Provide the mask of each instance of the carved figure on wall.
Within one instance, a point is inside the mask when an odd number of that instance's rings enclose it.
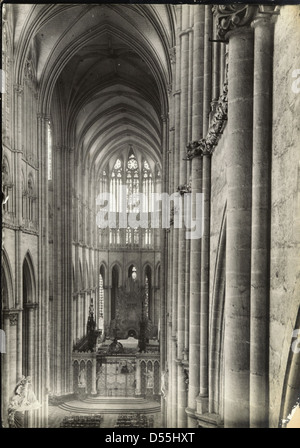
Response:
[[[85,388],[86,386],[86,374],[85,367],[82,367],[78,375],[78,387],[81,388]]]
[[[154,385],[154,376],[152,371],[150,370],[149,370],[143,374],[146,376],[147,380],[146,388],[149,389],[153,389]]]
[[[14,394],[9,404],[8,411],[8,423],[10,428],[20,428],[24,427],[24,411],[30,411],[40,409],[41,405],[38,401],[33,391],[31,378],[30,376],[26,377],[24,375],[17,384],[15,388]]]
[[[161,394],[164,399],[166,399],[168,388],[168,368],[162,372],[161,381]]]

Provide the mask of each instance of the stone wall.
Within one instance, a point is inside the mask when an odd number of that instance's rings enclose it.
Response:
[[[298,43],[300,38],[300,6],[282,6],[275,27],[274,55],[273,126],[272,171],[271,216],[270,316],[270,346],[269,357],[270,369],[269,373],[270,397],[270,426],[277,427],[280,416],[280,407],[288,357],[291,349],[291,338],[299,305],[300,290],[299,273],[299,190],[300,182],[299,159],[299,145],[300,137],[299,133],[300,93],[293,92],[292,84],[297,79],[293,77],[293,71],[300,68],[300,59]]]

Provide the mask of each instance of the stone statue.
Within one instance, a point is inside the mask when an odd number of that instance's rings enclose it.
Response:
[[[24,411],[38,410],[41,406],[36,397],[33,391],[32,387],[31,376],[25,377],[24,375],[17,384],[15,388],[14,394],[9,404],[8,411],[8,423],[10,428],[20,428],[24,427]]]
[[[152,389],[154,387],[154,383],[153,372],[150,370],[143,374],[146,376],[147,380],[147,386],[146,384],[147,389]]]
[[[108,353],[110,354],[119,353],[123,353],[124,351],[123,345],[116,339],[118,338],[114,338],[113,342],[109,345],[108,349]]]
[[[78,387],[83,389],[84,388],[86,387],[86,376],[85,367],[82,367],[80,371],[78,377]]]
[[[161,383],[161,394],[164,399],[166,399],[168,387],[168,367],[166,370],[162,372]]]

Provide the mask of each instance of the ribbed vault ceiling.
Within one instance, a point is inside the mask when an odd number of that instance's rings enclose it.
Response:
[[[119,151],[131,145],[145,154],[156,163],[161,161],[162,141],[162,115],[167,113],[167,86],[171,81],[171,68],[168,50],[173,46],[174,17],[173,6],[167,5],[31,5],[30,12],[27,5],[23,12],[25,26],[16,25],[15,41],[23,55],[21,48],[27,35],[34,39],[36,55],[36,74],[40,89],[40,105],[46,105],[55,90],[60,101],[63,125],[64,139],[75,148],[75,159],[80,160],[85,164],[88,159],[99,169]],[[52,104],[51,113],[57,116]]]

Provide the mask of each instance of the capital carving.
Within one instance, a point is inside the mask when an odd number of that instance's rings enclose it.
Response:
[[[202,157],[206,155],[210,155],[211,153],[206,143],[206,139],[203,138],[198,141],[194,141],[189,143],[187,146],[187,159],[190,160],[198,156],[198,157]]]
[[[212,9],[213,13],[216,17],[217,29],[217,34],[220,39],[224,39],[229,31],[233,31],[241,27],[249,26],[251,23],[258,9],[257,5],[233,4],[225,4],[223,5],[214,5]]]
[[[215,112],[212,118],[211,122],[206,138],[203,138],[198,141],[190,142],[187,146],[187,159],[190,160],[198,156],[202,157],[205,156],[210,156],[213,152],[218,143],[218,142],[227,122],[228,114],[228,91],[227,74],[226,76],[226,80],[223,86],[223,89],[217,104],[215,108]]]
[[[10,326],[16,326],[18,321],[18,313],[9,313],[9,316]]]
[[[177,191],[182,195],[186,193],[191,193],[192,190],[191,185],[191,178],[188,183],[180,185],[177,187]]]

